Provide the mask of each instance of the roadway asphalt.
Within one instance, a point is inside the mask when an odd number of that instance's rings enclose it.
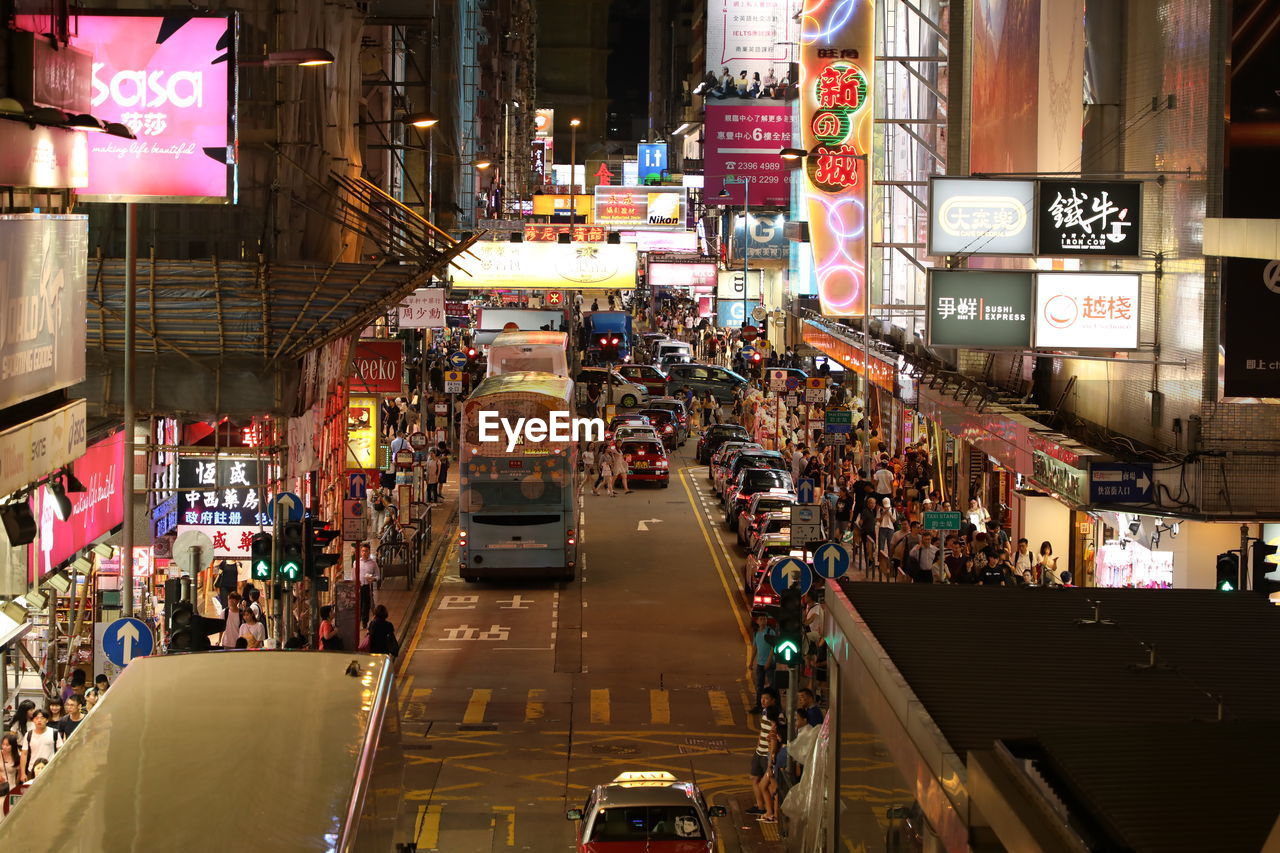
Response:
[[[729,806],[729,815],[716,821],[721,850],[772,853],[784,849],[775,825],[760,824],[742,813],[751,803],[747,770],[756,735],[756,718],[749,715],[748,642],[749,619],[740,589],[741,552],[719,523],[724,518],[701,466],[693,462],[694,438],[673,456],[670,488],[636,485],[632,495],[586,495],[580,570],[574,583],[465,583],[457,576],[456,553],[451,547],[400,659],[399,695],[406,751],[404,820],[397,841],[416,840],[420,851],[563,851],[573,849],[575,825],[564,818],[565,809],[581,806],[591,788],[626,770],[664,770],[698,783],[711,803]],[[885,791],[883,746],[870,735],[846,732],[842,758],[868,774],[842,795],[873,839],[881,830],[882,803],[900,801],[906,791]]]

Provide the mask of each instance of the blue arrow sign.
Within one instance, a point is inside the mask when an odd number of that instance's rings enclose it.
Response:
[[[1153,466],[1149,463],[1095,463],[1090,466],[1090,503],[1145,503],[1152,501],[1153,479]]]
[[[448,359],[449,364],[456,369],[461,369],[466,366],[468,360],[466,354],[460,351],[455,351],[449,354]]]
[[[151,654],[154,648],[154,638],[148,626],[142,621],[132,618],[121,618],[111,623],[104,629],[102,643],[104,653],[109,661],[119,667],[125,667],[134,657],[143,657]]]
[[[815,483],[813,478],[799,478],[796,489],[799,504],[811,504],[815,503]]]
[[[806,593],[812,584],[813,573],[808,564],[798,559],[789,557],[778,561],[770,572],[770,585],[780,596],[785,590],[794,586],[798,588],[802,594]],[[794,577],[796,584],[791,583]]]
[[[835,543],[827,543],[820,546],[814,553],[814,569],[819,576],[828,579],[836,579],[846,574],[850,566],[850,555],[846,549]]]
[[[367,496],[368,475],[359,471],[349,472],[349,482],[348,499],[353,500],[364,500]]]
[[[275,507],[279,506],[283,513],[284,520],[296,522],[304,520],[304,505],[302,500],[296,493],[282,492],[274,496],[267,508],[268,519],[274,524]]]

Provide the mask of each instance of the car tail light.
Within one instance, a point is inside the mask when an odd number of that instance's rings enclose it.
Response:
[[[568,545],[576,545],[576,531],[572,529],[566,530],[566,540]]]
[[[664,432],[672,432],[673,430],[672,425],[668,424],[664,426]]]
[[[458,543],[460,547],[465,547],[467,544],[468,533],[466,529],[460,528],[458,534]]]
[[[656,462],[657,467],[664,468],[668,466],[668,460],[662,459]]]

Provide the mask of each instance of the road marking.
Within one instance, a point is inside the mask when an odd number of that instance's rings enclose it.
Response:
[[[411,700],[417,702],[426,702],[433,692],[433,688],[415,688],[411,694]]]
[[[492,689],[474,689],[464,713],[463,724],[478,724],[483,722],[486,709],[492,695]]]
[[[427,623],[429,615],[442,585],[443,579],[456,556],[456,547],[455,540],[451,539],[439,568],[430,594],[419,621],[412,640],[400,663],[400,674],[402,678],[407,674],[409,666]]]
[[[610,724],[610,694],[608,688],[603,689],[591,689],[590,694],[590,723]]]
[[[717,726],[730,726],[734,725],[732,710],[726,692],[718,690],[709,690],[708,696],[715,720]]]
[[[545,713],[545,707],[544,702],[546,691],[543,689],[529,689],[525,712],[525,721],[529,722],[542,719]]]
[[[506,846],[515,847],[515,825],[516,815],[514,806],[498,806],[496,805],[491,807],[494,814],[494,823],[501,817],[505,817],[506,821],[506,829],[505,840]]]
[[[419,828],[415,838],[418,850],[429,850],[438,848],[442,805],[426,805],[419,806],[417,819]]]
[[[670,706],[669,691],[664,689],[652,689],[649,691],[651,718],[651,724],[658,725],[665,725],[670,723]]]

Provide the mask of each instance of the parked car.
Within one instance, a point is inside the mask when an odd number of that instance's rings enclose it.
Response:
[[[679,425],[679,442],[682,446],[688,440],[690,429],[690,421],[688,409],[683,400],[675,397],[665,397],[655,400],[651,399],[648,405],[649,409],[665,409],[671,411],[677,418]]]
[[[763,449],[760,445],[749,441],[744,442],[726,442],[713,457],[709,472],[709,477],[717,494],[721,492],[721,482],[727,474],[727,467],[738,454],[745,449]]]
[[[674,450],[680,443],[681,431],[677,415],[669,409],[647,408],[638,412],[649,418],[658,433],[662,436],[663,442],[669,450]]]
[[[725,442],[737,440],[742,441],[749,441],[749,435],[745,427],[737,424],[715,424],[706,428],[699,439],[696,449],[696,461],[705,464],[709,464],[712,456]]]
[[[747,385],[747,380],[735,372],[719,366],[689,363],[671,365],[667,371],[668,379],[668,393],[674,395],[687,386],[700,396],[710,391],[721,403],[732,401],[737,390]]]
[[[662,396],[666,394],[667,376],[658,368],[648,364],[621,364],[616,369],[617,373],[630,382],[642,385],[651,396]]]
[[[651,425],[632,423],[623,423],[617,427],[612,436],[614,440],[619,442],[628,439],[648,439],[661,443],[661,437]]]
[[[613,439],[619,427],[625,425],[645,426],[652,429],[653,425],[649,418],[643,414],[635,413],[628,413],[614,416],[606,426],[606,439]]]
[[[740,470],[736,478],[726,491],[725,512],[725,529],[733,529],[739,512],[744,508],[753,494],[774,489],[780,489],[790,492],[795,490],[790,472],[767,468],[746,467]]]
[[[771,608],[778,606],[781,602],[780,597],[771,585],[769,576],[777,562],[792,556],[803,561],[806,553],[801,549],[795,552],[773,557],[763,564],[763,568],[757,571],[755,582],[750,594],[749,604],[751,608],[752,616],[769,614]]]
[[[663,442],[647,438],[630,438],[618,441],[618,447],[626,460],[628,467],[628,481],[654,482],[663,488],[669,487],[669,462]]]
[[[745,467],[770,468],[780,471],[790,471],[790,467],[786,460],[780,452],[758,448],[745,448],[730,461],[720,484],[720,492],[722,499],[727,498],[726,492],[728,485],[736,481],[739,472]]]
[[[750,595],[756,587],[758,580],[766,565],[776,558],[787,556],[796,556],[801,559],[805,558],[803,550],[795,548],[791,545],[789,535],[776,533],[762,538],[748,555],[744,563],[742,581],[745,594]]]
[[[790,535],[791,525],[791,514],[789,510],[776,510],[763,513],[753,522],[753,526],[748,536],[746,544],[749,548],[759,541],[764,536],[773,533]],[[745,512],[739,515],[739,522],[744,517]]]
[[[612,382],[612,401],[622,408],[635,408],[647,402],[650,395],[644,385],[629,381],[616,371],[607,371],[603,368],[584,368],[575,375],[575,401],[581,406],[587,402],[587,388],[593,384],[597,385],[603,390],[599,401],[601,406],[606,405],[610,396],[606,382]]]
[[[726,816],[727,810],[721,806],[707,806],[704,796],[694,783],[680,781],[667,771],[623,772],[609,784],[593,787],[583,807],[566,810],[566,818],[577,822],[576,852],[582,853],[711,853],[719,848],[712,819]]]
[[[778,493],[769,492],[755,494],[738,517],[737,534],[738,544],[748,548],[762,515],[776,511],[789,512],[790,506],[799,500],[794,493]]]

